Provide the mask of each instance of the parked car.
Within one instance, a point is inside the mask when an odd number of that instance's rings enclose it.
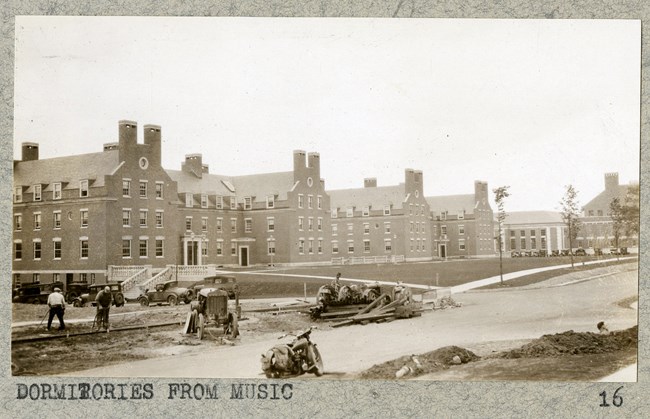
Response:
[[[148,306],[153,303],[155,303],[159,305],[163,303],[168,303],[171,307],[182,301],[188,304],[191,302],[195,295],[193,290],[183,287],[179,287],[177,281],[168,281],[168,282],[157,284],[154,290],[146,290],[146,292],[138,297],[138,302],[143,306]]]
[[[72,301],[73,307],[82,307],[89,303],[92,307],[96,305],[95,301],[97,294],[107,286],[111,287],[111,291],[113,298],[113,305],[120,307],[124,305],[126,300],[122,292],[121,283],[110,283],[106,284],[98,284],[90,285],[87,293],[82,294]]]
[[[236,278],[232,276],[217,275],[204,278],[202,281],[197,282],[193,284],[189,287],[194,293],[194,295],[198,295],[198,291],[203,288],[214,288],[226,291],[228,294],[229,299],[235,299],[236,292],[238,291],[238,286]]]
[[[43,304],[47,303],[48,298],[55,288],[63,289],[63,282],[58,282],[43,284],[37,282],[35,283],[25,284],[16,288],[15,295],[13,299],[14,304],[15,303]]]
[[[511,251],[511,257],[522,257],[522,256],[521,252],[517,251]]]
[[[74,300],[79,297],[83,294],[89,293],[90,289],[90,285],[85,282],[74,282],[67,284],[65,295],[66,302],[73,305]]]
[[[603,254],[603,252],[601,248],[594,248],[594,255],[597,256],[602,256]]]
[[[577,248],[574,253],[575,256],[586,256],[586,252],[585,249],[581,248]]]

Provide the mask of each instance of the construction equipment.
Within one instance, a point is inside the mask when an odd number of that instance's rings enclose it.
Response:
[[[206,329],[210,326],[223,327],[223,333],[234,339],[239,335],[238,323],[241,317],[241,307],[239,303],[239,294],[237,291],[235,299],[234,306],[229,305],[228,291],[224,290],[212,288],[203,288],[198,293],[198,299],[190,305],[190,312],[187,317],[184,330],[184,334],[195,333],[201,341],[205,335]]]

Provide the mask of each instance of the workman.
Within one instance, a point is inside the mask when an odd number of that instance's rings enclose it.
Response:
[[[55,315],[57,316],[59,322],[59,326],[58,330],[64,330],[65,326],[63,318],[65,310],[65,299],[58,287],[55,287],[53,291],[48,297],[47,303],[49,307],[49,315],[47,327],[47,330],[50,331],[52,321]]]
[[[97,313],[101,315],[102,325],[108,332],[109,328],[109,313],[111,305],[112,305],[113,299],[110,287],[106,286],[103,290],[98,293],[95,300],[97,304]]]
[[[340,280],[341,274],[340,272],[336,274],[336,277],[332,284],[332,285],[334,288],[337,296],[340,289]]]

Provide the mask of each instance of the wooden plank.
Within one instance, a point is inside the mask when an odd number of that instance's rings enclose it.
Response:
[[[386,294],[382,294],[382,295],[366,307],[365,309],[361,310],[360,314],[368,313],[370,311],[376,307],[382,302],[383,302],[386,297],[388,297],[388,295]]]
[[[348,319],[338,323],[332,324],[333,329],[334,328],[349,325],[354,323],[354,320],[352,320]]]

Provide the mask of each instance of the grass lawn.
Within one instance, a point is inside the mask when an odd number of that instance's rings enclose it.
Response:
[[[319,287],[333,280],[337,272],[341,272],[343,284],[346,278],[392,281],[401,280],[408,283],[446,287],[453,286],[497,275],[499,274],[499,259],[463,259],[437,262],[357,265],[279,268],[269,269],[271,275],[239,273],[235,275],[240,285],[243,298],[258,298],[275,296],[300,297],[304,295],[304,283],[307,288],[307,296],[311,297],[315,296]],[[547,258],[503,258],[503,273],[513,272],[540,267],[571,263],[568,257],[552,257]],[[572,271],[571,268],[540,273],[508,282],[513,286],[519,286],[541,281]],[[604,266],[599,264],[582,267],[580,262],[596,259],[589,257],[576,258],[576,269],[588,269]],[[305,275],[305,278],[285,276],[281,274]],[[332,279],[307,278],[308,276],[324,276]],[[617,262],[611,257],[608,265],[626,262]]]

